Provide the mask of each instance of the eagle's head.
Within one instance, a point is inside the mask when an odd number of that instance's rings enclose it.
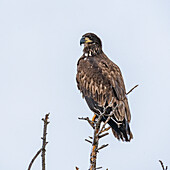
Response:
[[[80,41],[80,45],[84,44],[84,51],[83,49],[85,56],[95,56],[96,54],[100,54],[102,51],[102,43],[99,37],[93,33],[87,33],[83,35]]]
[[[93,33],[87,33],[83,35],[80,41],[80,45],[84,44],[85,46],[89,46],[93,44],[98,46],[101,47],[102,47],[102,43],[99,37]]]

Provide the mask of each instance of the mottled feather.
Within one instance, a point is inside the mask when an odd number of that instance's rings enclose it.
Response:
[[[100,114],[104,109],[109,106],[108,115],[117,104],[118,106],[113,116],[112,122],[109,124],[116,124],[116,129],[112,128],[114,136],[118,139],[122,139],[122,141],[130,141],[132,137],[133,137],[129,127],[129,123],[131,119],[131,117],[128,102],[126,95],[126,91],[122,75],[120,70],[118,66],[114,63],[103,53],[101,45],[97,43],[92,44],[86,44],[84,48],[84,52],[82,56],[78,61],[77,66],[77,75],[76,77],[78,89],[79,89],[85,98],[87,103],[92,111],[96,114]],[[95,41],[93,36],[94,43]]]

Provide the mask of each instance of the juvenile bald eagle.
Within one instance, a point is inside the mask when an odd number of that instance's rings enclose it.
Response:
[[[114,112],[112,117],[108,123],[111,127],[114,135],[118,140],[126,141],[130,141],[133,137],[132,133],[131,133],[129,125],[131,118],[130,110],[128,105],[128,101],[126,95],[126,91],[122,75],[120,70],[118,66],[114,63],[106,56],[102,50],[102,43],[99,37],[92,33],[87,33],[83,35],[80,41],[80,45],[84,44],[83,54],[78,61],[77,66],[77,72],[76,79],[78,88],[81,92],[87,103],[89,107],[94,113],[95,115],[99,115],[105,111],[104,117],[103,115],[102,121],[106,121],[108,114],[112,113],[112,111],[117,105],[117,109]]]

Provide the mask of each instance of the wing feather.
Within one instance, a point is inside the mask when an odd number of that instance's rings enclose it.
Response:
[[[77,76],[76,78],[78,87],[84,96],[90,97],[101,107],[105,107],[106,103],[113,107],[118,104],[119,106],[117,110],[114,115],[116,121],[120,122],[124,120],[126,118],[129,123],[131,118],[127,99],[126,96],[126,91],[122,75],[120,70],[119,67],[106,57],[103,52],[103,55],[97,58],[98,57],[92,57],[89,59],[84,60],[82,57],[79,59],[78,64]]]

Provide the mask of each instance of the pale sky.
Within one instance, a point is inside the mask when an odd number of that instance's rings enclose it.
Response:
[[[93,133],[89,125],[85,122],[78,120],[78,117],[92,117],[92,113],[77,89],[75,78],[77,61],[82,54],[82,49],[79,45],[80,38],[84,33],[92,32],[98,35],[101,39],[103,43],[103,49],[110,59],[119,65],[123,74],[127,91],[131,89],[134,85],[139,84],[139,87],[132,92],[128,97],[132,116],[131,129],[135,138],[129,143],[123,143],[116,140],[111,134],[100,141],[101,145],[106,143],[110,144],[107,148],[101,151],[98,156],[97,165],[110,170],[162,170],[158,160],[161,159],[170,169],[170,99],[169,101],[170,92],[170,0],[88,0],[84,1],[76,0],[64,1],[54,0],[0,0],[0,7],[0,104],[1,120],[0,127],[1,131],[0,152],[0,170],[22,170],[27,169],[30,161],[41,146],[42,127],[43,123],[41,119],[46,113],[50,112],[50,123],[48,127],[48,134],[47,138],[50,144],[47,145],[46,162],[48,170],[60,169],[67,170],[74,170],[76,165],[82,170],[87,170],[89,166],[89,157],[92,146],[83,140]],[[32,170],[42,169],[40,156],[33,165]]]

